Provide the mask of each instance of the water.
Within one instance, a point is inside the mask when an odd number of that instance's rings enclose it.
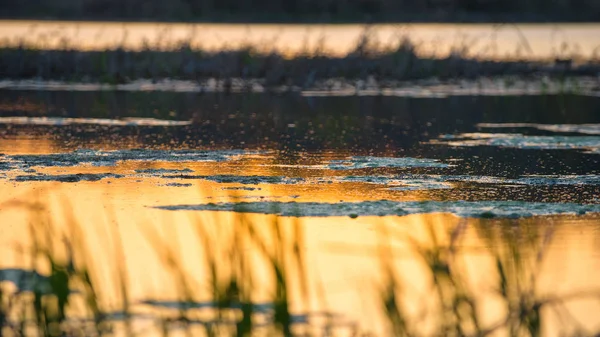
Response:
[[[1,90],[0,95],[0,268],[0,280],[14,280],[31,266],[32,259],[22,252],[33,243],[29,223],[55,228],[56,255],[69,254],[59,248],[62,236],[78,236],[75,249],[85,248],[89,255],[75,257],[93,262],[102,290],[102,304],[115,312],[123,300],[115,267],[126,271],[127,298],[136,317],[135,328],[145,328],[144,314],[173,313],[183,298],[176,271],[179,267],[193,284],[194,311],[212,307],[206,260],[213,253],[222,266],[231,265],[231,251],[247,259],[257,286],[252,295],[260,315],[270,315],[273,284],[260,247],[247,242],[254,234],[265,239],[267,252],[283,250],[268,230],[275,220],[281,223],[283,242],[302,232],[308,278],[305,288],[292,281],[290,287],[291,308],[297,325],[319,322],[320,312],[335,314],[339,335],[355,330],[388,333],[379,291],[388,279],[384,263],[389,256],[406,290],[401,301],[421,333],[437,326],[435,286],[419,250],[452,244],[460,254],[451,268],[479,305],[480,324],[490,328],[506,313],[497,290],[496,258],[506,262],[509,287],[531,288],[537,297],[582,296],[565,304],[583,328],[596,332],[600,327],[596,294],[600,255],[600,140],[598,136],[600,98],[590,95],[567,94],[529,95],[446,95],[442,97],[321,95],[248,93],[244,94],[136,91]],[[582,328],[574,323],[562,323],[550,305],[543,312],[543,335],[555,336]],[[239,237],[248,224],[254,224],[256,233]],[[41,278],[49,272],[42,267],[33,277]],[[291,270],[291,280],[301,279]]]
[[[317,50],[338,55],[345,54],[354,47],[366,28],[362,25],[356,25],[240,24],[182,24],[160,23],[102,22],[17,21],[3,20],[0,24],[0,41],[11,43],[21,41],[45,48],[105,49],[119,46],[129,49],[140,49],[144,44],[161,48],[169,47],[181,41],[188,41],[192,46],[210,49],[234,48],[243,45],[252,45],[268,49],[275,49],[288,54]],[[407,37],[418,45],[418,51],[427,55],[443,56],[454,50],[482,58],[546,58],[579,56],[588,57],[595,56],[600,46],[600,25],[594,24],[406,24],[397,25],[380,24],[371,26],[370,35],[384,45],[397,43],[400,38]]]

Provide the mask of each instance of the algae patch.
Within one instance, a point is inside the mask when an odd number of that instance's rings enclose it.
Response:
[[[158,209],[174,211],[219,211],[249,213],[274,214],[283,216],[300,217],[362,216],[400,216],[412,214],[437,213],[450,213],[462,217],[488,218],[492,217],[515,218],[550,215],[600,213],[600,204],[549,203],[514,201],[438,201],[400,202],[385,200],[375,201],[329,203],[307,202],[277,202],[273,201],[257,202],[223,203],[214,203],[190,205],[170,205],[153,207]]]

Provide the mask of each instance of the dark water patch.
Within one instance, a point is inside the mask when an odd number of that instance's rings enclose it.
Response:
[[[251,202],[229,203],[214,203],[191,205],[178,205],[158,206],[153,208],[174,211],[218,211],[248,213],[275,214],[283,216],[302,217],[359,216],[402,216],[412,214],[439,213],[450,213],[462,217],[484,217],[515,218],[550,215],[600,213],[600,204],[550,203],[511,201],[438,201],[398,202],[386,200],[376,201],[328,203],[306,202]]]
[[[68,182],[91,181],[97,181],[108,178],[123,178],[123,175],[109,173],[95,174],[87,174],[79,173],[77,174],[53,175],[23,175],[17,176],[11,180],[20,182],[37,181],[47,181]]]
[[[321,97],[305,97],[295,94],[276,95],[265,93],[224,95],[215,93],[143,92],[111,91],[76,91],[0,90],[0,109],[4,115],[39,116],[42,112],[46,116],[96,118],[146,118],[192,120],[192,125],[172,128],[145,126],[128,127],[71,125],[65,126],[21,125],[0,125],[0,135],[46,137],[50,135],[59,143],[71,144],[80,148],[90,148],[90,143],[111,144],[114,149],[125,143],[144,144],[139,147],[186,148],[205,148],[208,143],[218,148],[264,148],[274,150],[293,150],[350,149],[350,155],[389,156],[388,150],[402,149],[402,157],[442,158],[423,151],[421,144],[440,134],[452,134],[476,131],[475,124],[489,122],[526,122],[554,124],[600,123],[600,98],[570,94],[529,96],[480,96],[476,95],[454,96],[442,99],[377,96]],[[108,110],[106,103],[111,102]]]
[[[249,176],[227,175],[163,175],[162,178],[189,179],[207,180],[222,183],[227,183],[248,184],[252,185],[261,184],[296,184],[305,181],[305,178],[296,177],[274,176]]]
[[[334,160],[330,161],[327,167],[333,170],[348,170],[370,168],[399,168],[422,167],[429,167],[444,168],[450,166],[435,159],[400,157],[383,157],[361,156],[354,156],[349,159],[343,160]]]
[[[114,166],[117,162],[126,161],[150,161],[173,162],[220,162],[230,160],[245,154],[251,154],[251,152],[236,150],[218,150],[214,151],[190,150],[160,150],[138,149],[128,149],[126,150],[107,151],[85,150],[76,150],[69,153],[65,153],[30,155],[13,155],[8,157],[13,163],[22,168],[35,167],[63,167],[83,165],[106,166]]]
[[[429,144],[438,144],[456,147],[488,146],[521,149],[554,150],[583,150],[588,153],[600,154],[600,137],[592,136],[530,136],[521,134],[495,133],[466,133],[455,135],[441,135],[439,139],[430,141]]]

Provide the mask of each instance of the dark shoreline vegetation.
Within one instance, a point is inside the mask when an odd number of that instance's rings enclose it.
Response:
[[[557,0],[540,1],[536,0],[414,0],[393,1],[385,0],[238,0],[175,0],[171,1],[149,0],[132,0],[126,1],[104,0],[60,0],[50,1],[28,0],[19,1],[4,0],[0,2],[0,17],[12,19],[109,20],[187,22],[224,22],[289,23],[293,22],[310,23],[421,22],[600,22],[600,3],[594,0],[565,1]]]
[[[564,56],[546,60],[484,60],[469,55],[468,46],[456,47],[447,57],[437,58],[418,55],[416,46],[406,37],[401,37],[395,45],[383,45],[374,39],[368,26],[349,54],[342,56],[329,55],[318,46],[288,57],[273,48],[253,46],[242,46],[236,49],[214,51],[195,49],[187,42],[175,42],[166,47],[146,45],[140,50],[128,50],[120,47],[101,51],[87,51],[70,48],[67,40],[61,49],[46,50],[23,42],[11,43],[5,42],[0,48],[0,79],[26,79],[57,80],[77,82],[98,82],[116,84],[126,83],[139,79],[159,80],[164,78],[196,81],[200,82],[215,78],[226,92],[231,88],[233,80],[242,80],[251,89],[253,81],[265,87],[295,86],[305,89],[313,89],[317,83],[332,79],[341,79],[361,82],[356,84],[357,90],[375,81],[376,88],[383,81],[424,79],[431,78],[448,79],[457,78],[472,79],[497,76],[547,76],[563,78],[567,76],[596,76],[600,71],[600,58],[595,54],[586,59],[575,56]]]

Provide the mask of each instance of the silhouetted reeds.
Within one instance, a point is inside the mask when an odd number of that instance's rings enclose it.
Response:
[[[254,80],[267,88],[288,85],[311,88],[317,83],[332,79],[343,79],[362,87],[367,81],[404,80],[431,78],[474,78],[505,75],[527,76],[532,75],[596,75],[600,70],[600,64],[597,59],[575,60],[565,63],[563,59],[555,61],[484,60],[469,56],[469,45],[458,46],[446,57],[430,57],[419,55],[414,44],[405,36],[390,44],[380,44],[367,27],[355,46],[346,56],[335,56],[325,53],[319,46],[288,57],[268,46],[255,46],[249,45],[215,51],[195,48],[185,41],[162,45],[146,45],[140,50],[128,50],[121,47],[99,51],[88,51],[73,49],[66,40],[63,47],[58,49],[46,49],[38,45],[24,42],[6,43],[0,49],[0,78],[19,79],[41,79],[86,82],[125,83],[138,79],[180,79],[200,82],[209,79],[216,79],[225,90],[232,86],[232,81],[241,81],[251,87]]]

